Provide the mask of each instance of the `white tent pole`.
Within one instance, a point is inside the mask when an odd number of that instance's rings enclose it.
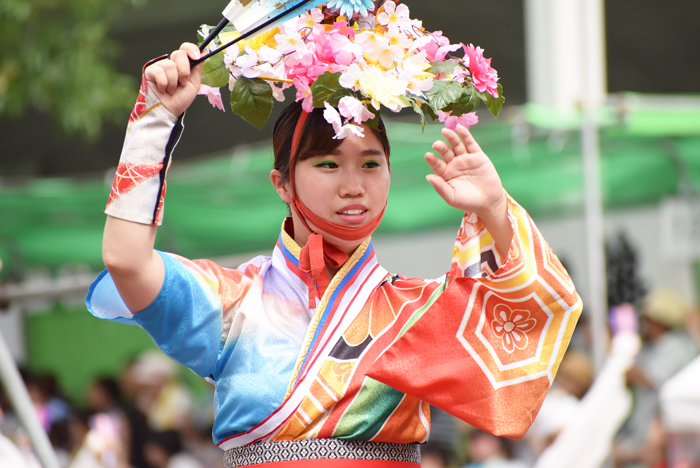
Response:
[[[582,105],[583,109],[582,140],[582,148],[584,164],[586,236],[589,289],[588,308],[590,312],[591,322],[593,360],[595,367],[598,371],[602,368],[607,354],[607,306],[606,273],[604,253],[603,212],[602,204],[600,174],[600,155],[599,130],[596,118],[605,93],[605,74],[604,19],[603,0],[583,0],[583,19],[584,27],[583,54],[585,67]]]
[[[29,436],[38,459],[44,468],[60,468],[60,465],[46,433],[40,423],[18,370],[2,335],[0,333],[0,378],[18,416]]]

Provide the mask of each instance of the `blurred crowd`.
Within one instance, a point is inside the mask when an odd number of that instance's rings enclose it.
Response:
[[[459,421],[437,408],[433,408],[431,440],[421,447],[423,468],[579,468],[605,466],[616,468],[700,468],[700,313],[679,293],[662,289],[649,294],[640,304],[624,304],[611,308],[609,356],[601,369],[595,370],[591,358],[590,328],[584,312],[543,406],[522,441],[493,436]],[[36,411],[64,468],[221,468],[223,452],[212,443],[213,391],[195,396],[178,376],[178,367],[158,351],[148,351],[125,364],[119,376],[95,377],[88,386],[84,403],[79,405],[62,396],[58,380],[49,374],[22,373]],[[26,467],[38,467],[28,438],[6,398],[0,393],[0,467],[14,452]]]
[[[26,386],[39,418],[57,454],[62,467],[71,468],[223,468],[223,452],[213,444],[211,437],[213,418],[213,392],[198,397],[183,383],[176,364],[159,351],[148,351],[127,363],[118,377],[102,376],[93,379],[86,390],[84,405],[77,405],[62,394],[56,377],[50,374],[34,375],[30,372],[22,371]],[[4,396],[0,401],[0,431],[6,442],[12,442],[22,457],[22,467],[41,467],[33,455],[29,439]],[[2,462],[3,449],[0,447],[0,466],[5,466]]]

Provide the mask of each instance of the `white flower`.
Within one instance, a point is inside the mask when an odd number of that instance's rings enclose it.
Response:
[[[383,26],[392,27],[392,26],[406,29],[410,29],[412,25],[412,22],[410,18],[410,13],[408,8],[404,3],[397,6],[395,2],[391,1],[384,2],[384,11],[377,16],[377,22]]]
[[[373,107],[378,110],[382,105],[397,113],[401,108],[411,106],[405,95],[407,91],[408,82],[404,80],[400,80],[397,76],[391,73],[384,73],[377,67],[370,67],[364,71],[360,79],[360,89],[363,94],[371,99]]]
[[[399,64],[397,71],[400,78],[408,82],[407,91],[414,95],[421,97],[425,97],[423,93],[433,87],[433,76],[425,71],[431,66],[425,52],[421,51],[422,52],[406,58]]]
[[[346,124],[340,128],[340,130],[336,132],[334,139],[343,139],[349,135],[354,135],[363,138],[364,134],[362,127],[352,124]]]
[[[400,46],[394,45],[389,47],[382,50],[376,60],[384,69],[394,68],[395,64],[399,62],[403,59],[404,55],[404,51]]]
[[[355,42],[360,48],[365,56],[370,60],[376,62],[378,61],[381,53],[389,47],[389,40],[372,32],[363,32],[356,35]]]
[[[360,137],[364,137],[364,133],[362,127],[352,124],[343,124],[341,116],[336,109],[326,102],[324,103],[325,109],[323,114],[326,121],[333,126],[335,133],[334,139],[343,139],[349,135],[354,135]]]
[[[287,35],[279,34],[275,35],[275,40],[278,44],[277,51],[283,54],[287,54],[295,52],[304,53],[306,49],[306,45],[302,38],[300,33],[298,31]]]
[[[235,66],[241,69],[241,74],[247,78],[256,78],[260,75],[259,71],[253,68],[260,64],[257,52],[253,49],[248,46],[245,47],[246,54],[238,56],[235,61]]]
[[[324,103],[325,109],[323,114],[326,121],[333,126],[336,135],[342,126],[342,120],[340,115],[336,109],[326,102]]]
[[[338,109],[343,117],[349,119],[353,119],[356,124],[362,124],[362,122],[372,119],[376,116],[368,110],[362,102],[355,98],[350,96],[345,96],[339,102]]]
[[[324,20],[324,16],[320,8],[314,8],[308,12],[304,13],[298,17],[298,21],[295,28],[297,31],[301,31],[306,34],[310,32],[313,33],[318,33],[323,31],[323,27],[320,23]]]
[[[266,63],[273,65],[277,64],[282,58],[282,54],[276,49],[274,49],[268,46],[262,46],[258,51],[258,56],[261,62]]]
[[[363,72],[357,64],[351,64],[345,72],[342,73],[338,83],[345,88],[354,90],[358,90],[360,87],[360,80]]]
[[[391,46],[398,46],[405,50],[412,49],[414,41],[412,40],[398,28],[390,28],[384,36],[388,39]]]

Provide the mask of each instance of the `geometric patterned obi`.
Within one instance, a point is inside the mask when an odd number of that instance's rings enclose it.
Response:
[[[233,448],[226,451],[224,457],[225,468],[234,468],[261,465],[271,466],[278,463],[282,466],[293,466],[297,464],[287,462],[302,462],[306,460],[324,460],[325,466],[330,467],[334,465],[332,460],[353,460],[353,466],[363,466],[362,460],[370,460],[377,462],[385,462],[384,466],[401,466],[412,467],[420,463],[420,450],[418,444],[406,444],[328,438],[324,439],[316,439],[257,443]]]

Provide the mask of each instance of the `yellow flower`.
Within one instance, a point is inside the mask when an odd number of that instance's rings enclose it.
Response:
[[[251,38],[238,43],[240,50],[244,50],[247,45],[256,51],[265,46],[275,49],[278,45],[274,38],[275,34],[280,34],[279,28],[275,28],[271,30],[261,34],[256,35]],[[225,32],[220,34],[219,37],[223,43],[227,43],[235,39],[241,35],[239,31],[232,31],[230,32]]]
[[[406,81],[398,79],[394,74],[388,73],[384,74],[379,67],[373,66],[364,70],[359,80],[360,89],[363,94],[371,99],[372,105],[377,110],[383,105],[397,113],[401,108],[410,106],[410,102],[405,98],[406,89],[408,84]]]

